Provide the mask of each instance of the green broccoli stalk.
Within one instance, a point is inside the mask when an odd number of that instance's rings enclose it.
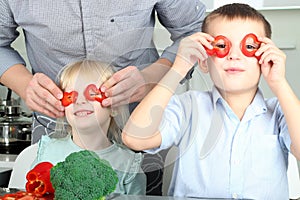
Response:
[[[86,150],[72,153],[62,162],[58,163],[52,167],[50,174],[50,178],[52,185],[55,190],[55,199],[62,200],[99,200],[105,199],[105,196],[113,192],[116,188],[118,182],[118,178],[116,172],[112,168],[108,161],[99,158],[99,156],[94,152]]]

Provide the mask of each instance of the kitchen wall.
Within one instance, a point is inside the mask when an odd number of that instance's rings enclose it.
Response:
[[[294,6],[298,6],[300,5],[300,1],[298,0],[275,0],[277,1],[271,0],[199,0],[202,2],[207,6],[208,10],[218,7],[227,3],[237,2],[240,3],[246,3],[258,9],[274,7],[281,7]]]
[[[12,45],[22,56],[27,64],[27,68],[30,70],[31,69],[30,66],[27,56],[25,47],[24,42],[24,37],[22,33],[22,30],[21,32],[19,28],[18,30],[20,33],[20,37],[17,38]],[[3,86],[0,86],[0,99],[6,99],[7,93],[7,88]],[[25,112],[29,113],[30,112],[28,108],[27,108],[25,104],[21,99],[20,103],[21,102],[22,111]],[[12,97],[16,99],[20,98],[14,92],[13,94],[12,92]]]

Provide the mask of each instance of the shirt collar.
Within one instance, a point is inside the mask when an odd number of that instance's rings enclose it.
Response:
[[[224,101],[223,97],[221,95],[218,90],[214,85],[212,88],[212,94],[213,106],[215,110],[216,108],[217,102]]]
[[[265,100],[263,96],[263,94],[260,88],[259,87],[254,98],[252,102],[249,106],[250,106],[252,110],[254,110],[255,113],[259,114],[263,113],[267,111],[267,106]]]
[[[256,114],[260,114],[266,112],[267,110],[267,108],[263,94],[260,88],[259,87],[252,102],[249,106]],[[214,85],[212,88],[212,97],[214,109],[215,109],[218,102],[222,104],[224,104],[224,100],[225,101],[221,95],[218,90]]]

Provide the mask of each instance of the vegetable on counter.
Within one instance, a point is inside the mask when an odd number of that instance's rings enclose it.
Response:
[[[42,162],[38,164],[26,174],[26,177],[27,181],[25,186],[26,190],[27,191],[18,191],[13,193],[9,193],[2,196],[0,196],[0,200],[53,200],[53,198],[54,190],[50,181],[50,169],[54,166],[49,162]]]
[[[33,193],[29,193],[24,191],[19,191],[12,193],[8,193],[2,196],[0,196],[0,200],[53,200],[54,196],[53,194],[46,194],[42,196],[38,196]]]
[[[41,196],[47,193],[52,194],[50,193],[54,193],[54,190],[50,181],[50,170],[53,166],[53,164],[49,162],[42,162],[38,164],[35,167],[29,171],[26,176],[27,182],[25,187],[27,192],[30,193],[32,193],[38,196]]]
[[[94,200],[105,199],[105,196],[115,191],[118,182],[118,178],[116,172],[112,168],[108,161],[99,158],[99,156],[94,152],[87,150],[83,150],[81,151],[72,153],[62,162],[58,163],[51,169],[51,173],[50,178],[53,186],[55,190],[55,199],[62,200],[72,199],[73,200]]]

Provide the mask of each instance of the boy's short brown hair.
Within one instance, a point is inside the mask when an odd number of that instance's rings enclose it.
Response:
[[[271,33],[272,33],[270,24],[260,12],[250,6],[246,4],[238,3],[231,3],[233,4],[228,4],[220,7],[216,9],[207,15],[203,22],[202,28],[203,32],[208,32],[208,26],[210,22],[214,19],[219,17],[224,18],[228,20],[232,20],[237,18],[255,20],[263,23],[266,36],[266,37],[271,38]]]

